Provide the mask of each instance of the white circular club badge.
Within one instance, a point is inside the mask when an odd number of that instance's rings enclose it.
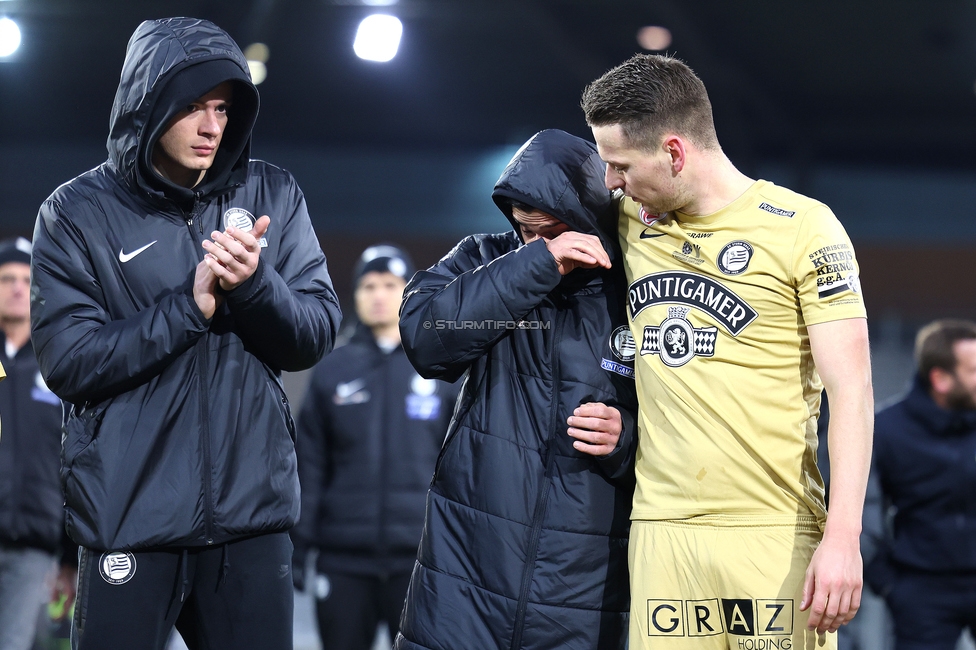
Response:
[[[243,232],[249,232],[254,227],[255,221],[254,216],[248,211],[242,208],[233,207],[227,210],[223,216],[224,231],[229,227],[233,227]]]
[[[136,559],[132,553],[124,552],[113,552],[111,553],[103,553],[100,558],[98,566],[101,577],[109,584],[118,585],[124,584],[131,580],[136,571]]]
[[[610,338],[610,347],[614,355],[619,359],[626,362],[633,361],[636,355],[636,344],[628,326],[620,326],[613,331]]]
[[[728,243],[722,250],[718,257],[718,266],[720,271],[727,275],[737,275],[743,273],[748,267],[754,252],[753,247],[747,242],[739,240]]]

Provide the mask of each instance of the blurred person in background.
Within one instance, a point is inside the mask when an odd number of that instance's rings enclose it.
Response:
[[[404,287],[415,271],[406,252],[391,245],[375,245],[363,251],[353,273],[356,321],[351,339],[317,365],[298,420],[298,465],[302,491],[302,515],[292,534],[295,547],[294,572],[296,588],[312,587],[322,647],[331,650],[370,650],[379,623],[384,622],[395,637],[423,526],[426,495],[458,390],[451,384],[420,377],[411,365],[401,346],[398,314]],[[317,551],[317,576],[306,578],[303,571],[309,549]]]
[[[886,509],[894,513],[885,534],[878,542],[879,551],[864,573],[870,586],[885,599],[893,617],[897,650],[953,650],[965,629],[976,632],[976,322],[946,319],[933,322],[920,329],[915,342],[916,376],[907,396],[878,412],[875,423],[875,452],[872,477],[880,486]]]
[[[496,183],[492,197],[512,228],[506,233],[468,236],[432,268],[417,273],[406,289],[399,323],[407,355],[422,376],[453,381],[465,376],[456,411],[429,490],[424,531],[395,645],[398,650],[443,649],[608,650],[625,648],[630,599],[626,564],[633,483],[633,450],[635,446],[634,343],[626,326],[624,285],[610,194],[603,185],[603,167],[592,144],[562,131],[548,130],[536,134],[517,152]]]
[[[288,172],[248,156],[259,101],[243,53],[227,33],[206,20],[171,18],[142,22],[130,39],[110,120],[109,160],[61,186],[41,205],[35,229],[32,265],[31,333],[43,377],[68,406],[62,470],[69,535],[81,546],[77,601],[71,635],[74,650],[105,649],[156,650],[164,646],[174,624],[190,648],[239,648],[276,650],[292,647],[294,596],[291,574],[292,545],[287,531],[298,521],[300,502],[293,423],[279,373],[309,368],[331,349],[341,313],[301,189]]]
[[[62,406],[59,398],[47,388],[41,376],[30,338],[30,274],[31,244],[25,237],[0,243],[0,357],[8,377],[0,383],[0,417],[2,421],[0,440],[0,650],[26,650],[32,647],[39,620],[43,621],[53,590],[57,599],[64,595],[64,608],[69,609],[74,599],[77,548],[65,539],[62,491],[59,476],[60,467]]]

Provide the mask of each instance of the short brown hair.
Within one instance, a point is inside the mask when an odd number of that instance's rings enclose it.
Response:
[[[657,146],[666,131],[673,131],[688,138],[702,149],[714,149],[718,147],[711,106],[704,84],[684,62],[670,56],[639,54],[607,72],[584,89],[581,102],[588,126],[608,126],[619,124],[630,144],[647,150]]]
[[[948,319],[941,319],[928,324],[919,331],[916,337],[914,353],[917,371],[919,379],[926,388],[931,388],[930,375],[932,369],[938,368],[951,373],[955,371],[958,362],[953,349],[956,342],[964,340],[976,340],[976,323],[964,320]]]

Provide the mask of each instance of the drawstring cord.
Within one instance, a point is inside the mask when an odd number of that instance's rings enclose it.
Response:
[[[217,588],[218,590],[225,579],[230,567],[228,544],[223,544],[222,557],[222,562],[217,581]]]
[[[188,553],[187,549],[183,549],[180,555],[179,564],[179,572],[180,578],[178,583],[174,587],[174,592],[169,606],[166,612],[166,618],[168,619],[173,606],[177,602],[176,596],[179,592],[179,603],[182,604],[185,600],[188,587]]]

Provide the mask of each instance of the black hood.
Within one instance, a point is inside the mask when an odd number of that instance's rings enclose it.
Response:
[[[518,234],[519,228],[505,199],[514,199],[551,215],[569,226],[573,231],[599,236],[612,260],[618,259],[618,251],[615,214],[611,206],[611,193],[604,185],[605,165],[598,155],[595,145],[561,130],[552,129],[539,132],[527,141],[514,156],[496,183],[492,197]]]
[[[152,149],[165,124],[180,107],[169,100],[157,110],[156,105],[172,80],[185,71],[207,63],[208,68],[225,70],[226,77],[215,82],[231,80],[234,84],[234,98],[229,121],[213,164],[202,184],[193,190],[202,195],[216,195],[244,180],[249,159],[251,133],[259,106],[258,91],[251,82],[247,62],[239,47],[227,33],[208,21],[191,18],[169,18],[142,22],[130,38],[110,119],[110,131],[107,143],[109,158],[131,185],[157,198],[165,195],[178,201],[192,199],[193,192],[166,182],[153,173],[149,164]]]

